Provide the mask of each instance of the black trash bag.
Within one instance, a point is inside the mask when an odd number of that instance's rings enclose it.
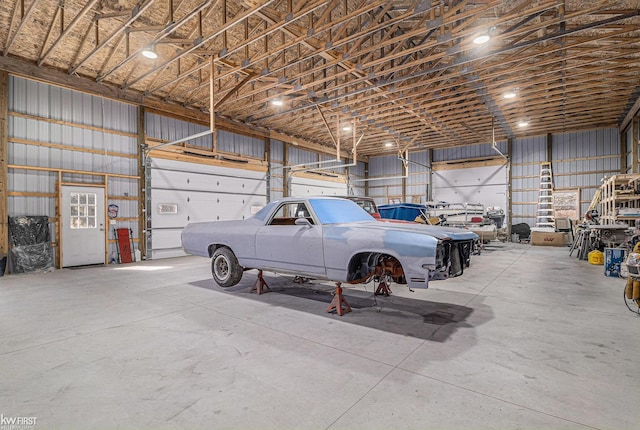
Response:
[[[520,240],[526,239],[530,237],[531,227],[526,223],[520,223],[518,224],[512,225],[511,229],[511,233],[514,234],[518,234]]]
[[[13,246],[33,245],[50,241],[49,224],[49,220],[48,216],[16,216],[12,217],[9,217],[9,225],[10,237]]]
[[[14,246],[10,251],[12,262],[12,273],[27,273],[50,270],[54,268],[54,262],[51,247],[48,242],[32,245]]]

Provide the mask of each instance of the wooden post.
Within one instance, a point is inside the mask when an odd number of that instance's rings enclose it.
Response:
[[[289,197],[289,182],[288,178],[290,169],[283,169],[283,177],[282,181],[283,185],[283,197]],[[283,166],[288,166],[289,153],[289,145],[287,142],[283,142]]]
[[[211,56],[210,63],[210,129],[212,132],[212,152],[217,153],[217,134],[215,126],[215,105],[214,96],[215,92],[214,63],[214,58],[215,57]]]
[[[0,71],[0,255],[6,255],[8,252],[8,203],[7,199],[8,195],[7,185],[8,143],[8,73],[5,71]]]
[[[146,236],[145,234],[147,221],[146,204],[147,200],[146,191],[145,158],[145,154],[147,146],[145,139],[145,110],[144,106],[138,106],[138,119],[137,124],[138,138],[138,177],[139,175],[138,184],[138,248],[141,256],[146,256]]]
[[[512,160],[513,142],[513,138],[507,138],[507,154],[508,159],[507,166],[507,206],[506,210],[508,222],[506,226],[507,230],[507,241],[511,236],[511,225],[513,225],[513,221],[512,216],[513,216],[512,193]]]
[[[632,156],[632,160],[631,173],[635,174],[639,173],[639,166],[638,168],[640,162],[639,157],[639,150],[638,146],[640,145],[639,139],[640,127],[640,117],[636,116],[632,121],[632,142],[630,142],[631,146]]]
[[[429,181],[428,179],[429,184],[428,195],[426,196],[426,200],[429,201],[433,201],[433,167],[432,169],[433,163],[433,149],[428,149],[428,160],[430,168],[429,169]]]
[[[265,154],[264,156],[267,163],[266,189],[266,201],[268,204],[271,200],[271,174],[272,170],[271,155],[271,140],[268,136],[265,140]]]

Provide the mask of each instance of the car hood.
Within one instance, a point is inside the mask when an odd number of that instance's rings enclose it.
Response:
[[[367,230],[373,230],[386,231],[390,230],[410,232],[427,235],[442,240],[465,241],[478,239],[478,235],[470,231],[456,228],[426,225],[418,223],[407,222],[397,223],[392,223],[373,221],[371,222],[363,222],[344,224],[340,226],[348,226],[352,228]],[[339,224],[334,224],[331,226],[336,226]]]

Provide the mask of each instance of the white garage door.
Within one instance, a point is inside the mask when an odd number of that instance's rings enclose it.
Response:
[[[446,201],[452,203],[478,203],[483,204],[485,208],[490,207],[500,207],[506,211],[508,193],[507,168],[506,164],[489,166],[465,168],[446,170],[434,170],[432,176],[433,192],[433,201]]]
[[[181,248],[180,234],[184,226],[190,222],[243,219],[250,216],[266,204],[266,173],[255,171],[183,162],[156,158],[151,160],[151,203],[149,208],[151,221],[150,244],[148,241],[149,252],[152,259],[165,258],[186,255]]]
[[[299,175],[293,174],[290,179],[290,195],[294,197],[302,197],[326,195],[329,196],[344,196],[348,195],[348,190],[346,181],[342,175],[338,176],[337,178],[325,179],[312,178],[306,175]]]

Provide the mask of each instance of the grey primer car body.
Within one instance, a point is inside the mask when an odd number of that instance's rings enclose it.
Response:
[[[212,273],[216,282],[223,287],[230,287],[240,281],[243,270],[257,269],[338,282],[365,283],[376,277],[388,276],[395,282],[414,288],[427,288],[429,280],[445,279],[451,275],[461,274],[464,262],[457,243],[471,243],[477,235],[461,230],[448,232],[441,229],[425,229],[425,225],[380,223],[351,201],[328,197],[305,198],[287,198],[269,203],[254,216],[245,220],[190,223],[182,231],[182,246],[187,253],[212,258]]]

